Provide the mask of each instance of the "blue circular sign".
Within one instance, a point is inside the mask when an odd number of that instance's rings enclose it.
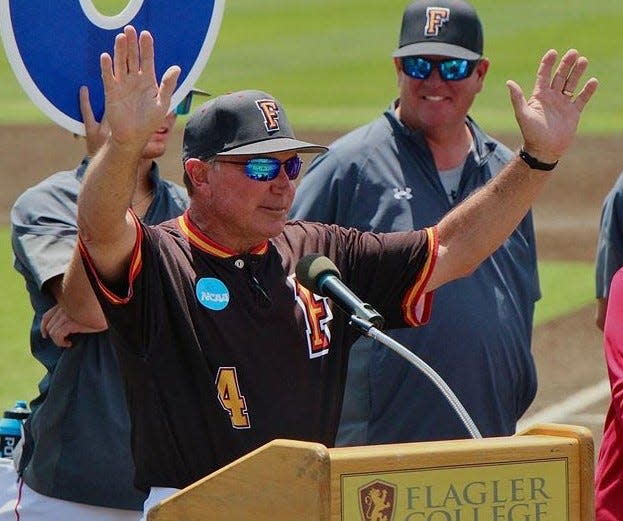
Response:
[[[158,80],[171,65],[178,65],[182,68],[177,88],[172,98],[171,107],[175,107],[188,94],[200,75],[214,46],[222,18],[225,0],[185,0],[181,2],[169,0],[130,0],[127,6],[116,16],[106,16],[100,13],[91,0],[1,0],[0,5],[0,31],[8,59],[19,82],[33,103],[55,122],[72,132],[85,135],[79,104],[79,88],[83,85],[88,86],[95,117],[100,120],[104,110],[104,97],[99,57],[103,51],[112,54],[115,37],[125,25],[132,24],[138,31],[149,30],[155,39],[156,72]]]
[[[211,310],[219,311],[225,309],[229,303],[230,297],[229,291],[225,285],[221,280],[214,278],[201,278],[196,284],[196,297],[201,305]]]

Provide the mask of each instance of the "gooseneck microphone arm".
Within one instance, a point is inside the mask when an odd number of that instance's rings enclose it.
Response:
[[[319,254],[311,254],[302,258],[296,266],[296,277],[300,284],[319,295],[331,298],[335,303],[339,307],[350,316],[350,324],[362,334],[379,342],[395,352],[423,372],[440,391],[452,407],[473,439],[479,439],[483,437],[472,419],[454,393],[440,376],[427,364],[416,355],[379,329],[383,324],[383,317],[369,305],[361,301],[341,280],[340,272],[331,260]]]
[[[401,356],[424,373],[439,390],[452,407],[472,438],[477,439],[481,439],[482,435],[471,417],[455,394],[437,372],[419,357],[386,334],[371,325],[362,333],[368,337],[381,343]],[[362,330],[359,326],[357,329]]]

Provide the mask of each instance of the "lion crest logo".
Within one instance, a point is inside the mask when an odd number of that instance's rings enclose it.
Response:
[[[359,489],[359,503],[361,515],[363,521],[392,521],[394,512],[396,493],[396,487],[391,484],[377,480],[366,485]]]

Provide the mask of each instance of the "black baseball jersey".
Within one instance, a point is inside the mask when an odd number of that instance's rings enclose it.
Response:
[[[297,283],[294,273],[298,260],[309,253],[321,253],[334,261],[346,285],[383,315],[388,329],[416,324],[429,309],[430,295],[419,298],[437,254],[435,229],[389,234],[371,234],[329,225],[289,222],[281,235],[240,256],[216,244],[194,226],[186,215],[153,228],[137,223],[139,233],[127,281],[115,287],[105,286],[95,273],[82,244],[83,258],[105,313],[118,351],[132,423],[132,448],[137,470],[136,485],[143,490],[153,486],[182,488],[275,438],[314,441],[333,446],[341,409],[349,347],[358,336],[345,315],[327,299],[313,294]]]

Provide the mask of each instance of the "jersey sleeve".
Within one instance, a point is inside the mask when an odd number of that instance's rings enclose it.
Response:
[[[425,292],[424,290],[433,271],[438,252],[438,237],[436,228],[426,228],[427,239],[426,256],[413,285],[406,290],[402,305],[403,317],[405,324],[411,326],[419,326],[425,324],[429,321],[432,305],[432,292]]]
[[[602,208],[595,269],[596,291],[596,298],[604,298],[608,296],[611,281],[613,276],[623,264],[623,173],[605,199]]]
[[[76,242],[77,233],[75,199],[65,194],[57,197],[51,190],[39,187],[28,190],[18,198],[11,212],[11,237],[15,268],[22,274],[28,272],[40,290],[45,282],[64,273],[71,259]]]
[[[296,234],[296,238],[290,238],[291,243],[303,241],[304,249],[301,256],[311,252],[319,253],[333,260],[341,275],[342,281],[362,300],[377,310],[385,320],[385,328],[392,329],[423,324],[429,319],[433,293],[425,293],[425,288],[434,268],[438,253],[437,232],[435,228],[402,232],[380,233],[362,232],[353,228],[299,221],[290,225],[288,234]]]
[[[159,226],[148,226],[141,222],[133,212],[132,214],[137,231],[136,240],[125,275],[117,281],[109,282],[101,278],[83,242],[79,240],[80,251],[88,277],[108,322],[115,346],[135,360],[140,359],[163,342],[162,330],[166,329],[170,335],[172,330],[163,320],[163,316],[176,316],[176,311],[169,313],[171,307],[177,310],[176,303],[184,301],[184,296],[180,295],[179,272],[171,272],[170,258],[171,244],[163,244],[169,235]],[[171,261],[175,266],[176,258]]]
[[[132,213],[137,231],[136,241],[132,252],[126,280],[121,282],[114,287],[109,285],[101,279],[93,261],[85,245],[80,238],[78,242],[81,256],[93,288],[100,301],[115,305],[127,304],[132,297],[133,293],[133,284],[142,267],[142,253],[141,248],[143,236],[143,229],[138,218]]]
[[[374,234],[369,232],[360,233],[350,251],[346,250],[350,257],[357,260],[352,264],[348,263],[341,271],[345,283],[384,316],[386,329],[418,326],[426,323],[430,317],[433,293],[424,291],[434,269],[438,251],[438,243],[436,227],[423,230]],[[347,233],[357,233],[351,229]]]
[[[132,213],[137,231],[136,240],[131,256],[129,266],[124,278],[111,284],[101,278],[84,242],[79,237],[78,245],[88,278],[105,315],[116,347],[123,349],[123,352],[140,356],[144,342],[146,321],[142,320],[142,302],[138,302],[134,299],[135,285],[143,267],[143,253],[144,229],[136,215]],[[129,322],[134,327],[126,327]],[[123,334],[118,333],[123,330]]]

